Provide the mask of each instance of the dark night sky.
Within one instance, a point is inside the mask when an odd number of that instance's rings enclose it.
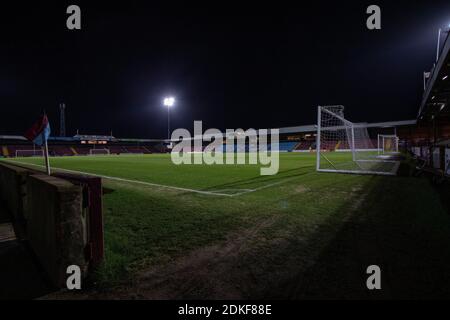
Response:
[[[210,5],[192,2],[171,2],[163,6],[152,1],[96,2],[64,2],[40,4],[35,1],[8,8],[3,5],[1,12],[0,82],[1,134],[22,134],[45,107],[55,133],[59,132],[57,105],[63,100],[67,106],[67,135],[74,135],[77,128],[84,134],[108,134],[111,129],[117,137],[161,138],[166,136],[167,112],[161,105],[162,97],[169,94],[176,96],[177,104],[172,113],[172,127],[192,128],[193,120],[203,120],[205,126],[220,128],[268,128],[315,123],[317,104],[344,104],[348,118],[353,121],[379,121],[413,119],[416,115],[422,91],[422,72],[431,68],[435,54],[437,29],[450,23],[450,3],[435,1],[375,1],[382,8],[382,31],[369,31],[366,27],[366,8],[372,2],[358,1],[316,1],[314,5],[298,1],[296,5],[277,1],[268,6],[260,2],[223,2],[209,1]],[[69,4],[79,4],[82,11],[82,31],[66,30],[66,9]]]

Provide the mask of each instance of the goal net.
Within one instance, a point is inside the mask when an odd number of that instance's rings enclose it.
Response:
[[[344,118],[344,106],[318,106],[317,140],[316,144],[317,160],[316,167],[317,171],[365,174],[395,175],[399,165],[399,161],[380,159],[378,156],[378,151],[370,137],[367,128],[362,124],[355,124]]]
[[[106,148],[101,148],[99,149],[90,149],[89,154],[92,155],[110,155],[110,150]]]
[[[387,155],[394,154],[398,153],[398,137],[395,135],[378,135],[378,154],[383,155]]]
[[[15,156],[18,157],[44,157],[44,151],[41,149],[37,149],[33,150],[16,150],[15,152]]]

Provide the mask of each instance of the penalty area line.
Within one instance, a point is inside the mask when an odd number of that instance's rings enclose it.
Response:
[[[244,195],[246,194],[255,192],[268,188],[283,184],[285,183],[299,178],[300,177],[290,177],[292,178],[287,178],[283,180],[276,182],[267,184],[260,187],[259,187],[235,194],[231,195],[233,196],[237,196]],[[313,173],[315,172],[311,172],[304,175],[302,177],[306,175],[308,175]]]
[[[244,195],[250,193],[251,193],[268,188],[282,184],[291,180],[293,180],[293,178],[289,178],[273,183],[272,183],[253,189],[251,189],[238,193],[231,195],[233,196],[237,196]]]

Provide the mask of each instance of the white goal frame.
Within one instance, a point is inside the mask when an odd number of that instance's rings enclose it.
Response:
[[[378,140],[377,138],[378,146],[378,154],[381,155],[387,155],[398,154],[399,152],[398,146],[399,142],[399,139],[397,135],[390,135],[378,134]],[[385,140],[388,139],[392,139],[394,143],[394,151],[386,151],[385,148]]]
[[[41,148],[37,149],[31,150],[16,150],[15,153],[15,157],[44,157],[44,150]],[[28,153],[28,155],[21,156],[18,154],[23,152],[24,153]]]
[[[339,105],[334,106],[318,106],[316,146],[316,171],[321,172],[359,174],[386,175],[396,175],[400,163],[399,161],[382,159],[377,157],[377,150],[373,145],[368,134],[367,128],[363,125],[359,124],[355,124],[344,118],[343,113],[344,107]],[[338,149],[328,150],[322,148],[322,135],[327,136],[326,132],[342,132],[345,136],[344,143],[347,143],[349,149],[343,150],[336,150]],[[331,152],[339,153],[346,152],[351,152],[351,160],[346,164],[351,164],[351,169],[340,168],[339,162],[335,162],[327,155]],[[336,119],[336,124],[324,126],[322,122],[328,118],[325,117]],[[328,167],[322,168],[322,162],[325,162]],[[340,115],[330,110],[339,110]],[[361,137],[361,140],[357,141],[357,137]],[[382,171],[384,165],[387,169]],[[334,138],[332,141],[336,142]]]
[[[110,150],[107,148],[97,148],[93,149],[95,148],[89,150],[89,155],[93,156],[102,155],[110,155]],[[106,153],[102,153],[96,154],[96,151],[103,151]]]

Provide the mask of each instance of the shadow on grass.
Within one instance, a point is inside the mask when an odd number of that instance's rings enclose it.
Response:
[[[345,205],[343,214],[332,215],[307,242],[310,250],[324,244],[307,269],[299,268],[267,289],[264,296],[268,298],[304,299],[417,299],[450,298],[450,274],[448,270],[450,263],[450,217],[438,194],[426,179],[399,177],[373,177],[365,187],[360,203]],[[370,265],[378,265],[381,269],[382,290],[369,291],[366,286],[367,275],[366,268]],[[305,256],[297,255],[295,243],[285,250],[294,254],[285,267],[290,271],[296,262],[300,265],[305,264]],[[303,244],[297,251],[305,251]],[[345,210],[353,211],[345,215]],[[336,219],[343,219],[341,223]]]
[[[280,172],[276,175],[270,176],[258,176],[246,179],[239,180],[234,182],[217,185],[204,189],[204,191],[211,191],[223,189],[231,189],[235,188],[237,189],[242,188],[240,189],[248,188],[248,186],[255,185],[258,187],[270,184],[279,182],[286,179],[294,178],[302,176],[313,172],[314,166],[308,166],[304,167],[286,170]]]

